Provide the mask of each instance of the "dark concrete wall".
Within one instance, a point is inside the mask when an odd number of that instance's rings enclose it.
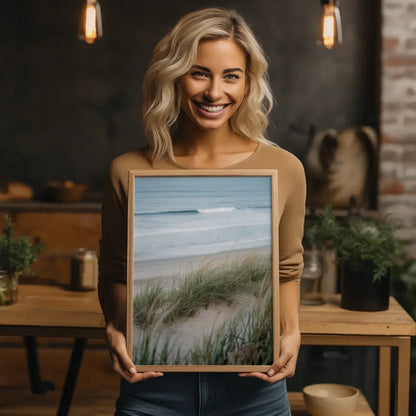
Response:
[[[154,45],[182,14],[208,4],[197,4],[188,0],[149,2],[130,0],[101,0],[105,38],[94,45],[87,45],[77,39],[77,28],[82,0],[25,0],[5,2],[0,0],[0,180],[23,180],[41,191],[46,180],[70,180],[89,183],[92,189],[101,190],[105,172],[109,161],[119,154],[145,144],[141,123],[141,82]],[[271,117],[270,137],[302,158],[306,144],[308,125],[313,124],[319,129],[329,127],[341,128],[365,124],[378,126],[377,70],[378,66],[377,0],[348,0],[341,3],[345,44],[330,52],[315,45],[320,9],[320,0],[278,0],[236,1],[216,1],[215,5],[238,8],[251,24],[270,58],[270,78],[278,104]]]

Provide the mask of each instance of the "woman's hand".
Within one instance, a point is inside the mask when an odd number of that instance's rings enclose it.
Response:
[[[124,378],[127,382],[132,383],[144,380],[145,379],[163,376],[163,373],[150,371],[148,372],[138,373],[132,361],[128,356],[125,336],[122,332],[115,328],[114,324],[108,323],[106,330],[107,343],[112,361],[114,370]]]
[[[270,383],[275,383],[285,378],[292,377],[295,373],[296,363],[300,346],[301,336],[299,330],[288,333],[282,333],[280,337],[280,355],[278,361],[272,365],[272,366],[267,372],[267,374],[259,372],[245,373],[241,373],[238,375],[245,377],[255,377]]]

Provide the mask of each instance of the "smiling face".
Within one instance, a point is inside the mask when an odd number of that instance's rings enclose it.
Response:
[[[180,83],[182,94],[182,110],[189,121],[202,130],[211,130],[223,128],[229,128],[228,121],[237,110],[244,98],[247,84],[246,75],[246,57],[244,52],[234,40],[230,39],[202,41],[198,48],[196,61],[190,70],[181,78]]]

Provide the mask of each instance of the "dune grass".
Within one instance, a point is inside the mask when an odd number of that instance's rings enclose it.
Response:
[[[185,359],[186,361],[190,355],[190,360],[185,364],[212,365],[245,365],[268,364],[272,363],[273,359],[272,307],[272,287],[270,279],[266,278],[262,281],[261,291],[255,305],[250,310],[242,311],[231,320],[222,324],[221,326],[203,338],[202,345],[195,344],[191,352],[188,353]]]
[[[147,327],[146,331],[142,331],[138,341],[133,347],[133,352],[134,362],[144,365],[151,364],[158,364],[165,365],[172,364],[172,361],[179,364],[179,357],[180,349],[176,349],[177,358],[173,358],[174,350],[174,338],[166,338],[162,339],[163,333],[161,329],[162,322],[164,317],[160,316],[157,320]]]
[[[163,285],[161,280],[157,276],[141,288],[139,293],[133,299],[133,317],[135,325],[144,328],[154,321],[156,316],[164,315],[164,323],[174,323],[178,318],[192,317],[202,307],[206,308],[213,303],[225,303],[231,306],[239,293],[249,293],[257,296],[257,291],[260,283],[266,275],[271,279],[271,261],[270,256],[254,254],[246,256],[226,257],[223,262],[206,262],[192,270],[184,271],[181,276],[174,277],[174,285]]]
[[[270,364],[273,358],[271,261],[269,256],[254,255],[238,258],[230,258],[221,263],[210,264],[206,263],[194,270],[186,272],[173,286],[162,285],[158,279],[145,284],[134,300],[134,322],[138,329],[139,336],[135,340],[133,355],[137,364],[156,364],[177,365],[181,364],[208,365],[246,364],[244,365]],[[213,304],[223,304],[232,305],[242,292],[256,296],[257,300],[251,308],[244,308],[230,320],[206,334],[201,342],[197,342],[186,351],[171,336],[170,328],[172,323],[194,316],[198,310]]]
[[[134,348],[133,355],[135,362],[144,365],[154,364],[169,365],[265,365],[273,363],[272,301],[271,303],[272,289],[269,279],[264,279],[262,286],[263,292],[254,306],[248,310],[243,310],[232,319],[226,322],[206,335],[200,343],[196,342],[188,349],[184,349],[175,338],[171,338],[169,332],[163,322],[163,316],[159,317],[146,331],[141,331],[139,339]]]

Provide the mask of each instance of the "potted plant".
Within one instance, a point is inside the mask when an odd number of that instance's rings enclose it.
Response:
[[[8,305],[17,302],[17,295],[18,279],[22,272],[31,273],[30,265],[37,260],[37,256],[44,247],[40,244],[33,244],[29,237],[25,236],[18,239],[14,239],[14,227],[11,219],[6,214],[5,219],[5,224],[3,232],[0,236],[0,305]]]
[[[315,243],[323,247],[334,250],[337,255],[341,280],[341,307],[352,310],[377,311],[388,309],[390,289],[390,276],[392,268],[402,255],[402,244],[395,235],[395,226],[384,218],[373,218],[361,216],[353,216],[341,218],[336,218],[329,206],[316,215],[313,222],[311,235]]]

